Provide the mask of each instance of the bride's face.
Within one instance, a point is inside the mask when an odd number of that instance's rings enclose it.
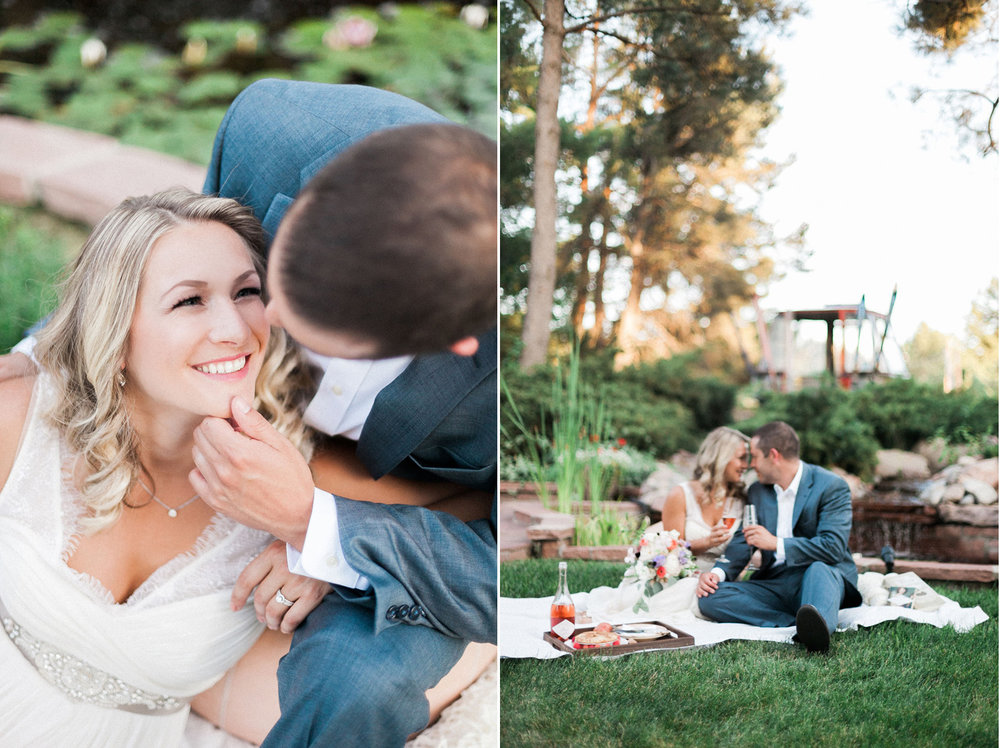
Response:
[[[176,411],[203,416],[230,417],[232,397],[239,395],[250,404],[269,334],[261,293],[261,279],[240,236],[222,223],[199,221],[179,225],[156,241],[146,264],[131,325],[125,363],[128,390],[137,406],[157,413]]]
[[[725,480],[730,483],[736,483],[740,481],[743,474],[749,464],[748,449],[745,443],[741,441],[733,456],[727,464],[724,473]]]

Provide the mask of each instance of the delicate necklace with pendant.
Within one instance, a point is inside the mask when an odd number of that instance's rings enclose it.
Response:
[[[200,495],[196,494],[191,498],[178,506],[173,508],[166,504],[155,495],[149,487],[148,488],[140,478],[138,482],[154,501],[167,510],[167,515],[172,518],[178,517],[178,512],[198,499]]]

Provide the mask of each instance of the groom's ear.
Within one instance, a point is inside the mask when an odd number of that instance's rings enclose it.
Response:
[[[477,352],[479,345],[478,339],[472,336],[468,336],[452,344],[449,348],[453,353],[462,356],[472,356]]]

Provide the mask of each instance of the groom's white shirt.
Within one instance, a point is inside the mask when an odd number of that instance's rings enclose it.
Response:
[[[784,564],[785,560],[784,539],[793,536],[793,522],[794,504],[803,473],[804,463],[800,460],[795,474],[787,489],[782,489],[778,486],[774,485],[777,501],[777,518],[775,535],[777,540],[774,565]],[[725,573],[718,567],[714,567],[711,571],[720,582],[725,580]]]
[[[797,471],[787,489],[781,490],[779,486],[775,487],[777,502],[777,518],[776,527],[777,547],[775,553],[775,566],[785,563],[784,539],[793,536],[793,520],[794,506],[803,473],[803,462],[799,460]]]
[[[311,363],[324,372],[315,395],[304,413],[305,422],[317,430],[332,436],[343,436],[357,440],[379,392],[401,374],[414,358],[409,356],[375,360],[350,360],[322,356],[302,347],[302,351]],[[288,566],[291,572],[343,586],[364,590],[370,586],[369,581],[346,563],[340,541],[335,498],[330,494],[315,487],[312,511],[301,553],[290,545],[286,546]]]

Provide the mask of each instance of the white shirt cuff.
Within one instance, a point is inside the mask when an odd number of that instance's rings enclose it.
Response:
[[[710,570],[710,573],[714,574],[717,578],[720,583],[726,581],[726,577],[724,572],[720,567],[715,567]]]
[[[25,338],[15,345],[10,351],[10,353],[21,353],[34,360],[33,352],[35,347],[36,341],[35,337],[31,336]]]
[[[780,564],[785,562],[784,538],[779,537],[777,540],[777,547],[775,553],[775,564]]]
[[[313,507],[301,553],[290,545],[286,545],[287,560],[289,569],[292,573],[363,591],[370,587],[370,581],[353,569],[345,560],[340,539],[335,499],[332,495],[314,487]]]

